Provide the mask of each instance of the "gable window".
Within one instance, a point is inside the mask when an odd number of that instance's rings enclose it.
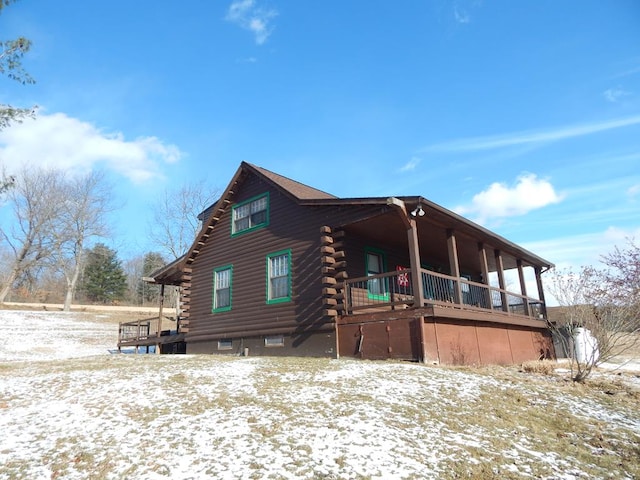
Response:
[[[233,266],[224,266],[226,267],[221,267],[214,270],[213,281],[213,312],[221,312],[231,310],[232,277]]]
[[[268,225],[269,211],[269,195],[267,193],[260,196],[252,198],[236,205],[232,209],[233,212],[232,235],[238,234],[260,228]]]
[[[291,250],[286,250],[273,253],[267,256],[267,303],[277,303],[291,301]]]
[[[386,270],[386,260],[384,252],[380,250],[372,248],[367,248],[365,251],[365,267],[367,276],[373,276],[384,273]],[[389,290],[387,285],[388,279],[386,278],[373,278],[367,282],[368,297],[377,300],[389,300]]]

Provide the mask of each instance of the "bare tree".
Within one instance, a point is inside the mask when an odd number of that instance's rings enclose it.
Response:
[[[583,382],[599,362],[605,362],[624,353],[638,342],[640,330],[640,248],[630,239],[628,249],[620,249],[616,247],[614,252],[601,258],[605,268],[584,267],[577,273],[570,270],[553,272],[550,289],[561,307],[558,317],[549,325],[570,361],[571,374],[573,381]]]
[[[66,290],[63,311],[69,311],[72,303],[83,265],[83,259],[87,242],[93,237],[104,237],[108,234],[107,215],[112,209],[110,200],[112,196],[112,189],[102,171],[93,171],[85,175],[71,177],[65,184],[66,195],[64,201],[60,205],[61,225],[51,231],[55,238],[56,250],[54,254],[54,259],[57,269],[64,275],[66,282]]]
[[[134,305],[143,305],[143,300],[138,289],[138,285],[144,275],[143,274],[144,255],[139,255],[129,259],[123,263],[123,269],[127,278],[127,301]]]
[[[166,190],[160,200],[153,205],[154,213],[154,222],[150,227],[150,237],[161,252],[172,259],[176,259],[183,255],[191,245],[200,227],[200,222],[198,215],[214,202],[218,195],[217,189],[213,189],[206,186],[204,180],[185,184],[174,190]]]
[[[12,257],[5,280],[4,284],[0,290],[0,304],[4,302],[14,283],[19,277],[27,275],[30,271],[49,259],[55,251],[56,246],[51,233],[60,223],[60,211],[58,207],[64,198],[64,177],[61,171],[51,169],[37,168],[31,169],[24,167],[16,179],[14,187],[8,193],[8,201],[13,207],[15,222],[9,232],[2,228],[1,233],[12,253]]]

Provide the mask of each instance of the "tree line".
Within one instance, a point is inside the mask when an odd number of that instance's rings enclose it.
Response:
[[[8,227],[0,229],[1,280],[0,285],[0,303],[10,300],[63,303],[65,311],[74,303],[122,303],[144,305],[157,302],[159,287],[142,280],[154,271],[179,257],[186,252],[200,227],[198,216],[213,200],[216,190],[210,189],[202,182],[188,184],[166,192],[153,203],[154,218],[150,236],[157,246],[157,251],[150,251],[123,262],[118,256],[118,252],[105,244],[111,233],[107,218],[114,212],[112,187],[103,171],[94,171],[84,174],[73,173],[62,169],[26,166],[17,173],[3,195],[4,209],[12,208],[13,217]]]

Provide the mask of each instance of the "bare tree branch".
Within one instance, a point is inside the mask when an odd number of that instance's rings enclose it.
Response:
[[[15,222],[10,232],[2,230],[2,235],[14,253],[13,259],[4,285],[0,291],[0,303],[4,302],[16,279],[30,270],[41,264],[51,256],[55,250],[55,241],[51,234],[60,225],[60,212],[57,207],[64,197],[64,177],[61,171],[41,168],[29,169],[25,166],[16,180],[15,187],[9,191],[8,200],[13,206]]]
[[[153,205],[154,213],[154,221],[150,228],[150,237],[161,251],[172,259],[176,259],[183,255],[191,245],[200,227],[198,215],[214,202],[218,195],[217,189],[208,188],[202,180],[198,182],[185,184],[174,190],[166,190],[158,201]]]

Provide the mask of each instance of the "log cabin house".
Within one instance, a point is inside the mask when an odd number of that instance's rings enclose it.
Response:
[[[546,322],[542,275],[553,264],[492,232],[420,196],[408,197],[339,198],[243,161],[219,200],[202,214],[203,225],[186,256],[155,272],[150,280],[161,285],[179,285],[182,311],[177,330],[168,335],[147,325],[144,332],[133,324],[121,326],[119,345],[158,345],[162,351],[202,354],[281,355],[397,359],[454,364],[507,364],[554,356],[553,344]],[[506,277],[516,278],[517,291],[508,290]],[[527,292],[527,278],[535,279],[536,293]]]

